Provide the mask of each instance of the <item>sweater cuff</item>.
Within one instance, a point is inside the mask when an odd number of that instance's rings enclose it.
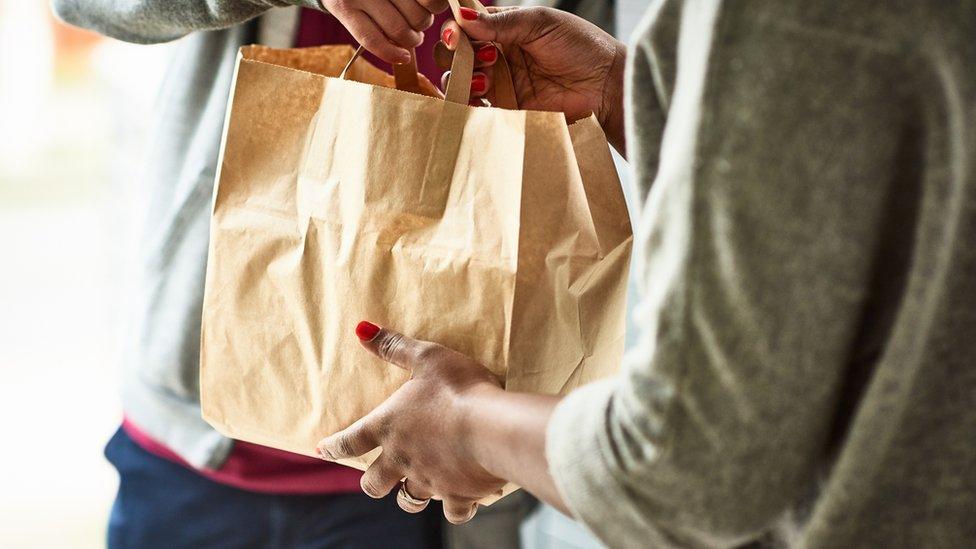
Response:
[[[571,393],[558,404],[547,426],[546,453],[550,472],[564,501],[576,520],[581,522],[604,543],[610,546],[632,546],[634,540],[622,536],[622,532],[636,533],[647,529],[645,522],[639,515],[624,486],[619,480],[617,468],[612,465],[613,454],[608,433],[608,419],[616,380],[611,378],[587,385]]]

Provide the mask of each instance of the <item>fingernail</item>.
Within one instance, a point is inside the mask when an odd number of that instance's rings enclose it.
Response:
[[[497,50],[493,44],[487,44],[478,49],[477,58],[481,61],[487,63],[491,63],[495,61],[497,56]]]
[[[487,86],[487,82],[485,74],[475,74],[472,78],[471,88],[471,92],[476,93],[481,93],[485,92]]]
[[[358,338],[363,341],[370,341],[375,338],[381,328],[372,323],[367,321],[361,321],[356,327],[355,332]]]
[[[411,60],[411,53],[405,50],[401,50],[397,55],[396,63],[403,64],[408,64]]]
[[[442,34],[442,40],[446,45],[450,46],[452,40],[454,36],[454,30],[451,28],[446,28]]]
[[[470,8],[462,7],[460,9],[460,14],[463,19],[472,21],[478,19],[479,13],[475,10]]]

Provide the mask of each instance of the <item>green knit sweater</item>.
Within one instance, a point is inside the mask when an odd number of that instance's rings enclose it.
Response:
[[[611,547],[733,546],[773,535],[793,546],[817,548],[973,547],[976,537],[976,2],[949,0],[825,1],[803,0],[652,1],[629,58],[629,148],[644,203],[635,238],[643,291],[637,311],[640,339],[617,378],[583,388],[562,401],[550,424],[547,441],[550,468],[571,510]]]

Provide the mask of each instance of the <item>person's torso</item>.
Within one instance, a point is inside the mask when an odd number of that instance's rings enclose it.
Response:
[[[860,215],[878,215],[883,221],[870,253],[875,254],[867,295],[862,295],[864,316],[857,320],[832,428],[816,457],[822,476],[810,479],[807,492],[796,496],[791,515],[802,518],[790,541],[804,547],[959,547],[972,544],[976,530],[976,337],[976,154],[976,2],[723,2],[705,64],[679,67],[677,48],[683,10],[697,2],[655,1],[636,36],[627,95],[634,113],[627,140],[643,197],[663,212],[678,187],[694,184],[691,215],[702,216],[721,193],[761,193],[776,201],[779,187],[809,183],[811,199],[819,199],[818,188],[838,198],[832,215],[855,219]],[[696,70],[705,87],[693,118],[681,111],[682,98],[674,96],[677,74]],[[798,153],[851,159],[845,164],[808,175]],[[683,150],[682,124],[690,120],[709,128],[708,137]],[[667,241],[668,233],[652,231],[637,235],[637,249],[652,239]],[[773,238],[755,233],[724,238]],[[744,220],[757,212],[733,212]],[[667,118],[654,115],[663,106]]]

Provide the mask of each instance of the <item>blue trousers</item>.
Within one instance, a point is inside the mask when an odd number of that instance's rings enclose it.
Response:
[[[408,549],[438,549],[442,546],[440,507],[433,502],[425,513],[413,515],[404,512],[396,505],[395,494],[381,500],[374,500],[361,493],[306,496],[269,495],[244,491],[214,482],[184,467],[146,452],[119,429],[108,443],[104,454],[118,471],[120,478],[119,490],[112,509],[108,531],[108,549],[253,548],[351,548],[394,547]]]

